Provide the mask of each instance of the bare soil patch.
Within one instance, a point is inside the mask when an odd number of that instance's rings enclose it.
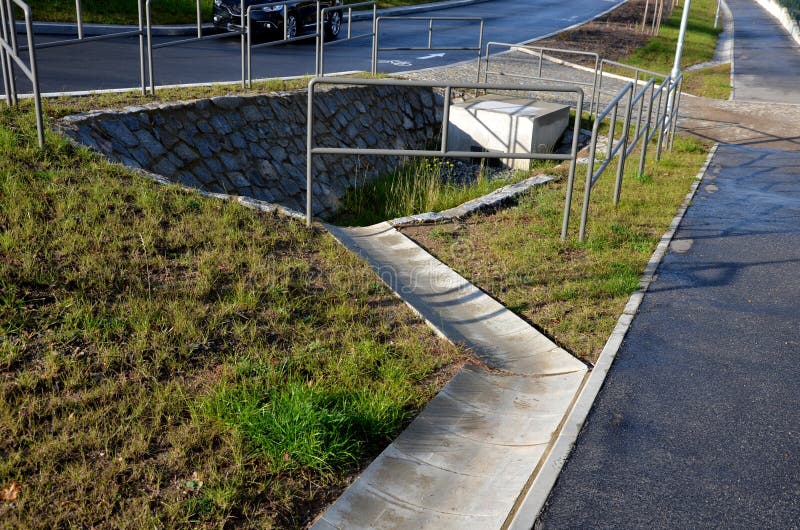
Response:
[[[548,38],[536,41],[534,45],[538,46],[558,48],[566,48],[575,50],[598,53],[601,57],[614,60],[620,60],[626,57],[645,44],[652,36],[640,31],[645,8],[646,0],[631,0],[616,9],[601,17],[571,30],[563,32]],[[575,56],[565,56],[564,60],[592,66],[590,58],[575,60]],[[648,27],[652,9],[652,2],[648,15]]]

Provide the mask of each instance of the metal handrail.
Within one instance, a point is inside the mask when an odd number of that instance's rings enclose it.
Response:
[[[347,8],[347,38],[326,43],[321,31],[318,31],[317,38],[317,61],[318,67],[316,73],[319,76],[324,76],[324,50],[325,46],[330,46],[350,41],[358,40],[371,37],[373,40],[373,50],[375,42],[376,34],[377,6],[375,0],[371,0],[342,6],[333,6],[322,9],[321,16],[323,20],[327,12]],[[353,36],[351,31],[352,11],[355,7],[372,6],[372,28],[371,32]]]
[[[138,29],[123,31],[109,33],[109,34],[86,37],[84,32],[81,0],[76,0],[76,14],[77,38],[54,41],[43,43],[34,44],[36,49],[43,49],[68,46],[80,44],[128,37],[133,36],[139,36],[140,79],[142,94],[146,94],[146,84],[144,75],[145,67],[145,59],[144,42],[145,28],[142,20],[143,16],[143,4],[142,0],[137,0],[139,25],[138,23]],[[21,46],[19,50],[27,50],[29,46]]]
[[[669,106],[674,97],[674,91],[680,86],[681,78],[674,80],[668,75],[657,87],[655,78],[650,78],[642,89],[636,92],[637,82],[629,82],[596,117],[593,127],[588,159],[586,180],[578,240],[583,243],[585,236],[591,192],[593,187],[608,167],[615,156],[619,156],[613,199],[615,207],[619,203],[623,176],[627,160],[641,140],[641,152],[639,161],[638,174],[643,175],[648,143],[658,134],[656,161],[660,159],[665,134],[674,135],[675,119],[677,115],[677,105]],[[599,125],[611,114],[606,156],[599,168],[595,169]],[[627,103],[625,107],[624,122],[620,138],[615,144],[616,126],[619,107],[626,95]],[[638,104],[638,110],[636,120],[635,132],[631,135],[631,122],[633,113]],[[645,120],[644,115],[645,102],[648,107]],[[657,112],[653,121],[653,111],[654,107]]]
[[[2,38],[0,38],[0,64],[7,96],[6,101],[9,107],[18,103],[12,60],[17,66],[30,81],[33,87],[38,146],[44,149],[44,127],[37,67],[31,9],[23,0],[0,0],[0,23],[2,23]],[[29,65],[26,65],[20,56],[16,40],[16,27],[12,2],[23,11],[25,22],[27,49],[29,57]]]
[[[377,75],[378,53],[382,51],[478,51],[478,74],[477,81],[480,82],[480,65],[482,57],[484,34],[484,19],[479,17],[402,17],[387,16],[383,17],[377,17],[375,21],[375,37],[373,42],[372,69],[371,74]],[[427,47],[391,47],[381,48],[379,43],[380,33],[380,23],[387,20],[396,21],[424,21],[428,22],[428,43]],[[433,46],[432,42],[434,25],[435,21],[446,21],[479,22],[479,38],[477,47],[461,47]]]
[[[242,88],[246,88],[246,76],[245,29],[245,0],[241,0],[240,7],[240,26],[236,29],[228,28],[228,31],[224,33],[211,35],[203,35],[201,19],[202,15],[201,10],[200,0],[196,0],[197,10],[197,37],[186,39],[181,39],[170,41],[155,45],[152,43],[151,0],[145,0],[146,29],[148,56],[148,71],[151,95],[155,95],[154,67],[153,50],[185,44],[194,42],[227,38],[231,33],[240,35],[241,63],[241,84]]]
[[[665,79],[669,75],[643,68],[629,65],[608,59],[601,59],[598,74],[598,86],[597,90],[598,94],[597,101],[597,108],[598,112],[601,103],[603,76],[606,66],[612,66],[621,69],[630,70],[633,74],[633,81],[636,86],[643,82],[642,79],[657,78]]]
[[[569,83],[592,88],[592,95],[589,108],[591,116],[593,114],[598,90],[597,89],[599,67],[601,58],[597,53],[580,50],[552,48],[491,41],[486,46],[484,77],[484,82],[488,82],[488,77],[490,73],[502,77],[511,77],[515,78]],[[594,77],[592,83],[571,80],[547,77],[542,75],[543,69],[543,61],[551,58],[544,52],[569,54],[594,58]],[[490,64],[491,50],[492,46],[509,48],[509,51],[517,50],[521,50],[526,53],[531,52],[538,53],[538,71],[537,75],[533,76],[511,73],[507,73],[502,71],[490,72]],[[479,65],[479,77],[480,75],[480,63]],[[517,59],[509,59],[513,61]]]
[[[568,226],[577,155],[577,148],[581,119],[581,110],[583,103],[583,90],[578,87],[564,85],[558,86],[490,84],[482,83],[450,83],[427,81],[411,81],[392,79],[360,79],[325,77],[316,77],[309,82],[307,107],[306,200],[306,222],[309,227],[313,220],[312,190],[313,180],[313,156],[326,154],[429,157],[484,158],[536,159],[545,160],[569,160],[570,164],[561,237],[565,239]],[[444,89],[441,143],[439,150],[391,149],[377,149],[338,147],[318,147],[314,145],[314,103],[315,87],[319,84],[361,86],[391,86]],[[569,154],[454,151],[447,150],[450,106],[453,89],[518,91],[535,92],[567,92],[576,94],[577,100],[571,149]]]
[[[310,34],[302,35],[290,38],[288,36],[288,5],[295,3],[289,0],[278,0],[250,6],[247,9],[246,35],[247,63],[247,76],[248,86],[252,88],[252,49],[258,48],[271,47],[294,42],[312,39],[318,39],[322,31],[321,23],[320,19],[321,15],[321,0],[316,0],[316,17],[315,32]],[[252,45],[252,19],[251,14],[254,9],[262,9],[268,6],[276,6],[278,5],[282,6],[283,18],[283,39]],[[319,59],[318,52],[315,61],[315,72],[319,67]]]

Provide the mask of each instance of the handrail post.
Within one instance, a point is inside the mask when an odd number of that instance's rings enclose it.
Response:
[[[372,61],[372,68],[371,74],[376,75],[377,63],[377,3],[373,4],[372,45],[373,50]]]
[[[578,90],[578,100],[576,105],[571,152],[564,212],[562,225],[561,240],[565,241],[567,236],[574,182],[577,160],[577,148],[580,131],[580,126],[582,118],[582,112],[584,95],[582,90]]]
[[[658,133],[656,157],[656,161],[660,160],[661,156],[664,132],[667,122],[667,116],[668,109],[664,108],[663,118],[661,114],[662,108],[662,103],[666,102],[664,95],[664,86],[668,87],[672,80],[668,77],[662,85],[662,87],[659,93],[658,112],[657,117]],[[667,91],[669,95],[669,90],[667,87]]]
[[[441,150],[443,156],[447,151],[450,108],[452,93],[452,87],[449,86],[445,88],[445,94],[443,106],[442,128],[441,143]]]
[[[307,98],[307,124],[306,147],[306,226],[310,228],[313,222],[312,201],[312,176],[313,136],[314,115],[313,112],[313,99],[316,82],[313,78],[309,84]]]
[[[601,60],[600,65],[599,75],[597,85],[597,93],[596,106],[594,114],[595,118],[600,112],[601,99],[602,91],[602,87],[604,68],[605,63],[604,60]]]
[[[590,145],[585,188],[584,193],[584,203],[583,201],[579,233],[579,243],[584,241],[586,227],[588,216],[588,211],[591,192],[593,184],[594,164],[597,140],[598,128],[600,120],[595,119],[592,132],[592,139]]]
[[[477,72],[477,80],[476,82],[480,83],[480,67],[482,58],[482,54],[484,37],[484,23],[483,19],[480,20],[479,39],[478,51]],[[476,90],[476,96],[477,94],[477,88]]]
[[[252,6],[249,6],[247,14],[246,43],[247,65],[247,76],[248,88],[252,88],[252,28],[251,24],[252,16]]]
[[[606,159],[610,158],[612,151],[615,138],[615,132],[618,110],[619,105],[615,104],[613,109],[612,114],[609,131],[607,144],[607,148]]]
[[[197,29],[197,37],[198,39],[202,38],[202,13],[201,4],[200,0],[196,0]]]
[[[324,76],[324,62],[323,58],[324,50],[324,40],[319,29],[319,14],[317,20],[317,29],[315,39],[315,76]]]
[[[321,11],[320,0],[316,0],[316,31],[318,39],[324,40],[323,31],[323,23],[321,19]],[[315,75],[318,76],[321,68],[319,51],[318,49],[315,55]],[[284,9],[288,11],[288,5]]]
[[[76,8],[76,22],[78,35],[78,39],[81,40],[85,37],[84,36],[83,22],[82,11],[81,0],[75,0]]]
[[[150,84],[150,90],[151,96],[155,96],[154,69],[152,35],[151,6],[151,0],[146,0],[146,27],[147,35],[148,57],[148,72]]]
[[[632,86],[630,90],[627,104],[625,114],[623,135],[620,140],[622,142],[618,164],[613,200],[616,207],[619,203],[621,193],[621,189],[627,155],[628,142],[630,131],[630,123],[632,115],[633,105],[633,97],[636,87]]]
[[[644,174],[644,170],[646,158],[647,148],[649,141],[649,134],[652,116],[653,97],[653,93],[655,89],[655,84],[653,84],[650,99],[648,103],[648,108],[647,119],[645,123],[641,152],[638,170],[638,174],[641,178]],[[644,96],[642,99],[642,106],[644,103]]]
[[[247,88],[246,81],[247,74],[246,55],[246,44],[247,46],[245,31],[250,32],[245,27],[245,0],[241,0],[240,7],[240,44],[241,66],[241,88],[243,89]]]
[[[30,8],[26,3],[22,5],[25,18],[25,22],[29,52],[30,69],[34,100],[37,129],[37,138],[40,149],[44,149],[44,129],[39,81],[38,77],[36,53],[34,42],[34,36],[32,22],[32,16]]]
[[[673,148],[675,135],[677,125],[678,113],[680,105],[682,91],[683,77],[682,73],[679,77],[677,85],[675,89],[676,93],[673,100],[673,108],[671,109],[673,114],[671,127],[670,144],[670,150],[674,149]]]
[[[594,77],[592,87],[592,97],[589,109],[590,113],[590,117],[595,116],[599,111],[599,105],[598,82],[598,74],[600,66],[600,58],[599,54],[595,54],[595,58]],[[592,111],[595,106],[595,100],[596,96],[598,100],[596,113],[593,114]]]
[[[373,40],[372,63],[371,75],[377,75],[377,57],[379,46],[379,29],[381,17],[376,17],[373,21]]]
[[[143,5],[142,0],[137,0],[138,16],[139,38],[140,71],[140,80],[142,97],[147,94],[145,71],[145,37],[143,21]]]
[[[16,89],[12,82],[13,78],[13,71],[11,65],[11,59],[4,47],[0,47],[0,69],[2,69],[3,82],[6,95],[6,103],[8,107],[16,104]],[[6,6],[4,2],[0,0],[0,22],[2,25],[0,33],[0,38],[8,45],[8,29],[6,13]]]

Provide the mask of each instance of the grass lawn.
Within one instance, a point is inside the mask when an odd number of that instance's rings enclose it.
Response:
[[[702,63],[711,60],[716,46],[718,36],[722,29],[721,25],[716,30],[713,26],[717,4],[716,0],[694,0],[691,4],[684,45],[681,58],[681,67]],[[675,54],[682,14],[682,5],[677,5],[670,18],[663,22],[658,36],[651,39],[643,46],[624,59],[624,63],[663,73],[669,73],[674,63]]]
[[[569,237],[564,243],[559,239],[565,193],[565,168],[560,168],[562,179],[553,185],[537,187],[521,198],[518,205],[490,214],[472,216],[462,221],[445,224],[403,228],[404,232],[457,271],[541,330],[564,348],[583,359],[594,362],[611,332],[629,297],[638,287],[639,278],[651,254],[688,190],[707,154],[707,146],[694,139],[676,137],[674,152],[666,152],[659,163],[649,159],[644,177],[636,178],[638,155],[627,164],[620,205],[615,209],[612,203],[614,162],[592,191],[587,240],[579,244],[577,236],[586,166],[578,166]]]
[[[684,72],[684,79],[683,90],[684,92],[705,97],[725,100],[729,99],[731,91],[730,79],[731,73],[731,65],[728,63],[699,70]]]
[[[138,24],[137,0],[82,0],[83,19],[85,23]],[[158,0],[151,3],[152,19],[154,24],[179,24],[194,23],[196,19],[196,0]],[[35,0],[30,3],[35,21],[75,21],[75,0]],[[378,7],[392,7],[425,3],[431,0],[378,0]],[[201,7],[204,22],[211,22],[212,0],[201,0]],[[348,1],[344,3],[356,3],[357,0]]]
[[[36,149],[33,117],[26,102],[21,109],[0,108],[0,455],[0,526],[7,528],[302,527],[347,484],[348,478],[385,446],[449,378],[462,356],[456,348],[439,339],[380,283],[371,270],[319,229],[307,230],[301,223],[152,182],[48,133],[46,151]],[[45,101],[47,115],[56,116],[96,107],[139,103],[137,96],[100,96],[92,98]],[[185,98],[222,89],[179,93]]]

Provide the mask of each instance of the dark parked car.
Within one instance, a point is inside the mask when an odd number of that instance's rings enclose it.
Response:
[[[251,13],[253,34],[263,38],[282,39],[284,34],[284,4],[280,2],[274,2],[262,7],[253,9]],[[316,0],[295,0],[286,3],[287,12],[286,21],[286,34],[289,39],[304,33],[314,31],[316,24]],[[215,26],[226,29],[230,29],[234,26],[239,26],[241,22],[241,0],[214,0],[213,13],[213,22]],[[335,39],[340,32],[342,21],[342,10],[335,10],[326,13],[323,25],[325,38],[329,40]],[[343,0],[320,0],[320,9],[341,5]],[[249,6],[266,4],[267,0],[245,0],[245,15]]]

